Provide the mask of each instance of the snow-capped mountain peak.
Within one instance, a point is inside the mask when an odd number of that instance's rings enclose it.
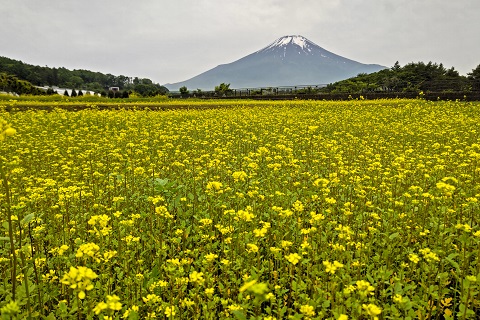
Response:
[[[273,53],[281,58],[284,58],[288,55],[294,54],[295,55],[319,55],[324,56],[329,53],[322,48],[301,35],[290,35],[279,38],[264,48],[255,53],[266,53],[271,54]]]
[[[284,36],[280,38],[279,38],[269,45],[263,49],[259,50],[261,51],[280,47],[284,47],[290,44],[298,45],[301,49],[305,49],[307,46],[307,42],[311,42],[309,40],[302,36],[298,35],[293,35],[291,36]]]

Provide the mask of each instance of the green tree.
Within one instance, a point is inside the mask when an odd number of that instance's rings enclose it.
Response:
[[[53,95],[58,93],[54,90],[52,89],[54,88],[48,88],[46,93],[48,94],[46,95]]]
[[[182,95],[188,94],[189,92],[186,86],[181,86],[179,90]]]
[[[473,72],[467,73],[469,79],[474,80],[480,80],[480,63],[476,68],[471,71]]]
[[[398,61],[396,61],[394,65],[391,69],[392,71],[396,71],[400,70],[401,67]]]
[[[75,87],[79,87],[83,86],[84,82],[84,80],[79,76],[73,75],[75,76],[73,76],[69,79],[69,83],[70,81]]]
[[[446,70],[445,75],[446,77],[451,78],[455,78],[459,77],[459,73],[458,71],[454,69],[454,67],[449,68],[451,69]]]
[[[0,91],[12,92],[16,93],[20,95],[24,94],[37,95],[43,95],[47,92],[34,86],[30,82],[23,80],[19,80],[16,76],[9,74],[4,73],[0,73]]]
[[[63,95],[68,97],[69,95],[68,91],[66,90],[65,90]]]
[[[139,95],[144,97],[151,96],[162,95],[167,93],[168,89],[163,86],[158,85],[160,84],[156,84],[150,83],[152,84],[139,83],[141,84],[136,85],[133,87],[133,91],[137,93]]]
[[[87,83],[85,86],[86,89],[92,91],[96,92],[100,92],[104,89],[100,83],[98,82],[90,82],[92,83]]]
[[[230,84],[221,83],[219,86],[215,86],[215,92],[222,95],[227,95],[231,93],[234,90],[230,89]]]
[[[76,97],[77,95],[77,93],[74,88],[73,90],[72,88],[71,97]]]

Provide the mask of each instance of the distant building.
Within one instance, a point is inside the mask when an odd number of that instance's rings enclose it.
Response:
[[[109,87],[109,91],[118,92],[119,91],[119,87]]]
[[[9,95],[18,97],[19,96],[18,94],[14,92],[10,92],[0,91],[0,95]]]
[[[38,88],[45,90],[45,91],[49,89],[50,88],[60,95],[64,95],[64,93],[66,90],[70,97],[73,89],[64,88],[60,88],[56,86],[48,87],[50,86],[35,86]],[[95,95],[95,93],[94,91],[84,90],[81,91],[85,94]],[[100,96],[100,94],[97,94],[97,96]]]

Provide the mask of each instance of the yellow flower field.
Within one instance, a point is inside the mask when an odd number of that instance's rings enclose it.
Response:
[[[195,110],[195,101],[188,110],[153,111],[135,110],[30,111],[10,112],[0,111],[1,203],[0,232],[0,319],[330,319],[476,319],[480,314],[480,206],[480,102],[431,102],[420,100],[350,101],[346,102],[306,101],[247,103],[235,101],[209,109]]]

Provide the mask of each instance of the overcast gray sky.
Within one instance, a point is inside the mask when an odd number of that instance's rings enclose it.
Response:
[[[0,55],[36,65],[74,69],[84,69],[117,75],[146,77],[161,84],[183,81],[218,65],[234,61],[260,49],[284,35],[302,35],[325,49],[350,59],[365,63],[375,63],[390,67],[398,60],[401,65],[418,61],[443,63],[446,68],[453,67],[464,75],[480,64],[480,0],[244,0],[233,1],[223,0],[52,0],[48,1],[30,0],[0,0]]]

